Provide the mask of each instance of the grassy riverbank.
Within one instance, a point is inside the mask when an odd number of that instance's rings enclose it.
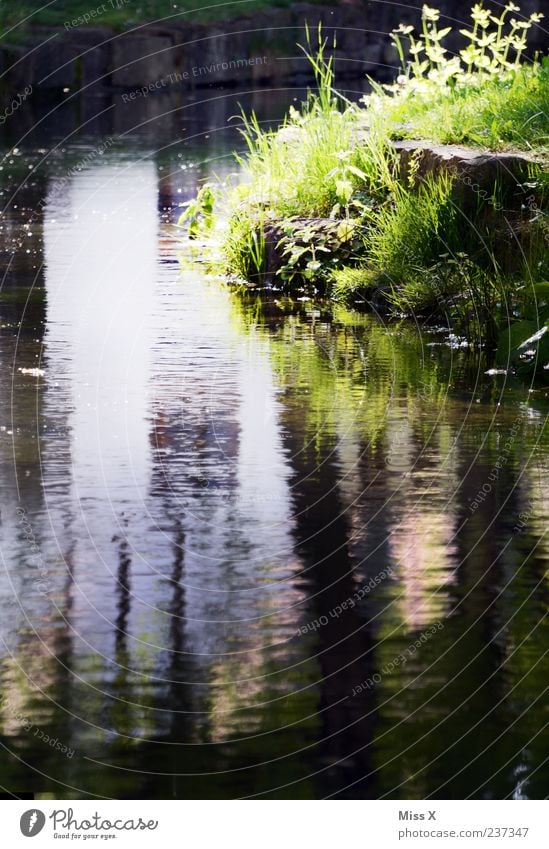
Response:
[[[223,206],[225,224],[216,235],[221,238],[224,269],[232,280],[294,292],[304,291],[350,304],[442,320],[469,340],[499,347],[502,360],[527,371],[549,361],[548,329],[549,309],[549,239],[547,154],[549,142],[549,60],[524,61],[528,28],[540,20],[537,14],[519,24],[510,2],[498,19],[475,5],[470,30],[463,30],[464,45],[459,55],[450,57],[443,45],[449,31],[437,29],[438,11],[424,6],[421,34],[405,26],[393,34],[402,60],[402,71],[393,85],[375,87],[359,106],[349,103],[335,91],[333,67],[320,32],[318,48],[311,57],[319,88],[299,110],[292,109],[279,132],[263,131],[254,116],[244,117],[242,130],[248,146],[248,156],[240,161],[244,179],[230,191],[215,200],[216,188],[207,188],[183,215],[183,227],[190,222],[193,237],[217,229],[213,201]],[[464,143],[501,155],[472,158],[471,170],[447,167],[433,157],[433,142]],[[404,158],[393,142],[399,138],[425,139]],[[520,156],[504,156],[509,149],[519,149]]]
[[[20,40],[29,30],[29,26],[50,26],[54,27],[77,26],[95,26],[108,27],[118,31],[154,21],[164,22],[168,25],[172,22],[202,22],[225,21],[275,8],[291,8],[291,0],[275,0],[271,2],[264,0],[236,0],[221,5],[214,2],[201,3],[196,0],[120,0],[57,0],[53,3],[46,4],[32,0],[24,0],[18,3],[0,3],[0,41]],[[330,0],[307,0],[313,4],[326,5]]]

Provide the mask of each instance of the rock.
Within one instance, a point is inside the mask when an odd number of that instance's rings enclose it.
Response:
[[[524,174],[532,164],[540,161],[538,157],[527,152],[490,152],[468,147],[453,145],[439,145],[419,140],[396,141],[392,144],[399,154],[404,177],[406,177],[411,159],[420,155],[418,175],[423,176],[427,173],[438,173],[445,170],[459,177],[469,174],[474,176],[482,185],[493,183],[495,179],[504,179],[511,176],[517,178]]]
[[[113,42],[115,37],[110,29],[96,27],[98,28],[79,28],[72,33],[71,39],[78,51],[77,60],[80,70],[80,85],[83,90],[95,85],[102,88],[109,86],[111,82],[110,75],[112,66],[113,48]]]
[[[112,85],[120,88],[131,89],[143,87],[176,73],[176,54],[177,48],[169,38],[152,36],[140,36],[127,33],[114,40],[113,47],[113,58]]]
[[[65,88],[74,88],[77,82],[76,65],[74,60],[77,54],[76,47],[63,41],[58,33],[56,36],[54,30],[54,38],[48,41],[44,41],[44,36],[36,37],[33,42],[23,47],[11,47],[3,49],[6,72],[6,83],[8,88],[15,92],[23,90],[25,86],[32,85],[35,91]]]

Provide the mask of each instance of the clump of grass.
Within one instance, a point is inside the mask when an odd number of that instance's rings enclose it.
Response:
[[[397,184],[387,202],[371,216],[371,224],[366,237],[366,252],[370,265],[382,270],[390,276],[395,286],[403,285],[415,269],[429,267],[439,256],[452,250],[456,244],[462,244],[458,211],[453,199],[454,178],[445,172],[437,176],[428,175],[415,192],[405,185]]]
[[[250,152],[247,159],[240,161],[247,182],[236,191],[231,200],[237,204],[247,203],[256,208],[269,208],[276,217],[286,217],[297,214],[310,217],[327,215],[338,200],[342,200],[345,187],[338,185],[341,157],[346,156],[351,146],[350,116],[335,109],[323,111],[316,108],[302,115],[292,110],[281,132],[262,131],[255,114],[245,120],[242,131]]]
[[[443,172],[437,175],[428,175],[414,187],[409,183],[397,183],[387,200],[370,214],[370,227],[365,229],[365,264],[359,268],[344,268],[333,273],[333,296],[338,300],[356,305],[362,302],[384,305],[401,314],[431,314],[452,319],[469,338],[495,338],[494,316],[498,303],[512,286],[511,280],[504,281],[496,259],[478,226],[479,217],[468,218],[455,202],[455,177]]]
[[[265,270],[266,256],[266,243],[264,231],[264,213],[260,210],[253,217],[252,218],[244,208],[233,211],[223,243],[222,248],[225,264],[231,275],[239,280],[254,283],[261,282],[262,276]]]
[[[355,149],[352,137],[357,115],[357,109],[334,90],[333,56],[326,57],[327,42],[319,26],[316,53],[311,48],[311,33],[306,28],[308,48],[302,48],[312,65],[316,80],[317,93],[310,92],[300,112],[292,106],[281,129],[276,131],[263,130],[255,114],[242,116],[243,125],[241,131],[248,149],[247,158],[238,158],[246,181],[233,194],[230,200],[237,208],[245,203],[254,208],[269,208],[271,215],[279,219],[296,215],[312,217],[351,215],[361,211],[360,198],[354,196],[357,189],[365,189],[378,185],[387,161],[386,141],[374,133],[360,155]]]
[[[521,68],[504,79],[491,79],[465,89],[449,88],[441,91],[435,88],[431,94],[411,99],[388,101],[384,115],[389,124],[388,130],[394,138],[426,138],[435,142],[465,144],[497,150],[515,147],[522,149],[547,149],[549,145],[549,66],[544,59],[544,64]]]
[[[270,222],[291,222],[293,218],[358,220],[372,205],[375,197],[385,196],[395,178],[396,158],[387,138],[372,131],[367,142],[357,148],[352,140],[358,110],[334,90],[333,56],[326,57],[327,42],[318,26],[318,46],[313,53],[311,33],[306,29],[308,48],[302,48],[310,61],[316,77],[317,91],[309,94],[300,112],[292,107],[279,131],[263,130],[255,114],[242,116],[241,132],[248,148],[247,157],[237,157],[245,179],[228,195],[229,221],[223,248],[229,274],[256,282],[263,272],[266,246],[263,232]],[[296,276],[295,269],[303,267],[305,277],[311,277],[311,272],[322,265],[313,248],[306,257],[302,229],[290,226],[284,230],[296,229],[295,245],[286,232],[284,247],[286,262],[279,271],[280,283]],[[318,254],[330,254],[329,245],[318,245]],[[303,260],[294,268],[298,252]]]
[[[232,199],[237,205],[245,202],[257,208],[269,208],[271,214],[279,219],[296,215],[304,217],[347,217],[361,213],[368,198],[385,193],[394,182],[395,155],[387,138],[373,130],[366,142],[359,147],[353,142],[353,131],[356,124],[357,110],[350,105],[341,112],[335,99],[331,104],[324,99],[321,81],[318,97],[311,95],[301,114],[292,107],[280,131],[263,131],[255,115],[244,119],[243,135],[248,147],[247,159],[238,158],[246,181],[233,193]]]
[[[498,16],[478,3],[471,10],[471,29],[459,30],[466,43],[456,56],[451,56],[444,45],[453,30],[450,26],[439,29],[440,12],[424,4],[422,12],[422,32],[417,34],[412,26],[401,26],[392,33],[402,66],[401,72],[393,84],[382,86],[373,82],[373,92],[364,98],[369,113],[383,121],[387,133],[393,137],[424,138],[443,143],[465,143],[497,149],[513,145],[525,148],[546,148],[549,141],[549,64],[547,59],[529,64],[524,60],[528,31],[544,17],[542,13],[532,13],[528,19],[513,16],[521,8],[509,1]]]
[[[387,286],[388,280],[377,272],[361,264],[361,266],[355,267],[344,266],[332,272],[331,280],[332,284],[331,295],[336,302],[349,306],[371,305],[377,293],[389,290],[391,285]]]

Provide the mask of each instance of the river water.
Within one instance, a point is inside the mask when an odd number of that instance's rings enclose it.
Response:
[[[549,406],[547,389],[485,374],[491,363],[460,346],[443,331],[305,301],[239,296],[207,277],[198,265],[180,268],[172,223],[205,176],[227,178],[237,170],[229,151],[240,144],[232,119],[240,101],[266,119],[278,119],[292,97],[213,92],[173,104],[167,97],[127,106],[45,106],[36,115],[15,116],[4,141],[1,166],[0,431],[1,576],[0,581],[1,734],[0,783],[6,791],[44,798],[543,798],[548,789],[547,654],[549,443],[544,427]]]

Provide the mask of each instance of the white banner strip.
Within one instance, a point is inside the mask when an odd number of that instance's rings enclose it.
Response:
[[[547,834],[548,801],[457,801],[427,802],[363,801],[183,801],[40,801],[33,803],[16,801],[2,801],[2,844],[7,847],[29,846],[29,839],[36,839],[35,848],[68,845],[103,845],[107,842],[116,848],[142,846],[169,848],[187,846],[197,849],[300,849],[304,847],[330,849],[347,845],[353,849],[385,849],[395,847],[494,847],[530,847],[544,849],[549,845]]]

